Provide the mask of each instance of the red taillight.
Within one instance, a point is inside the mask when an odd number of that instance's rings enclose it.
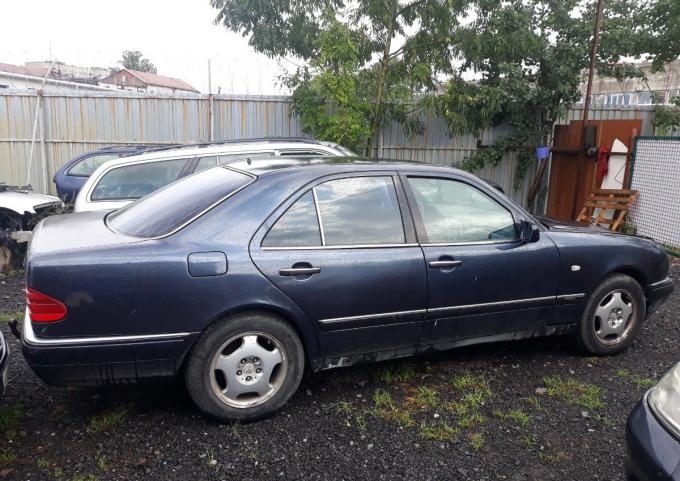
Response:
[[[30,318],[32,322],[49,322],[61,320],[67,315],[68,311],[67,307],[60,301],[28,287],[26,293],[27,304]]]

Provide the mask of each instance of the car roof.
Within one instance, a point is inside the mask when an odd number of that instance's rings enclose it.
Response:
[[[330,150],[340,153],[340,147],[336,144],[308,139],[298,138],[268,138],[264,139],[252,139],[229,141],[223,141],[201,144],[188,144],[177,146],[171,146],[147,149],[140,153],[111,160],[102,165],[108,168],[132,162],[178,157],[177,158],[193,157],[197,155],[211,155],[228,154],[233,152],[237,153],[243,150],[245,146],[258,150],[287,150],[304,149],[309,146],[313,146],[324,151]]]
[[[318,172],[311,172],[319,168],[332,172],[348,172],[386,170],[413,171],[425,171],[445,173],[455,172],[471,178],[472,175],[462,170],[446,166],[437,166],[427,163],[416,161],[403,161],[391,159],[377,159],[357,157],[327,156],[287,156],[281,157],[258,159],[249,159],[237,160],[225,163],[220,167],[236,169],[250,173],[256,176],[294,170],[308,171],[313,174]]]

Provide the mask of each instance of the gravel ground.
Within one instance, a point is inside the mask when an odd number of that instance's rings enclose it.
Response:
[[[81,481],[133,479],[192,480],[207,479],[312,479],[587,480],[621,480],[625,450],[624,429],[626,417],[645,390],[680,358],[677,316],[680,306],[680,286],[662,309],[645,325],[640,339],[623,354],[608,358],[586,358],[578,353],[568,339],[553,338],[471,347],[435,355],[329,371],[305,377],[299,391],[279,414],[268,420],[245,425],[219,425],[202,417],[180,384],[106,388],[57,388],[45,386],[28,368],[5,321],[23,309],[23,272],[0,276],[0,328],[11,343],[10,387],[0,402],[0,479],[46,479]],[[671,276],[680,279],[680,264],[674,263]]]

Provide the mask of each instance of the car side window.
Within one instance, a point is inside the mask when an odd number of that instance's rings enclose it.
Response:
[[[308,247],[321,246],[321,235],[312,192],[309,191],[299,199],[283,214],[269,231],[262,242],[262,247]]]
[[[314,189],[318,205],[324,245],[356,245],[401,244],[406,242],[401,215],[393,179],[389,176],[379,177],[356,177],[333,180],[317,185]]]
[[[79,161],[68,170],[68,175],[84,177],[88,177],[99,167],[104,163],[110,160],[116,159],[120,157],[120,154],[113,154],[103,154],[93,155]]]
[[[92,191],[91,197],[92,201],[138,199],[175,181],[189,158],[167,160],[129,165],[115,168],[104,174]]]
[[[512,241],[517,239],[517,232],[512,214],[504,207],[492,198],[478,189],[464,182],[449,179],[416,177],[409,177],[408,182],[414,195],[418,210],[422,218],[428,243],[461,243],[487,241]]]
[[[271,158],[275,156],[275,153],[272,151],[262,151],[258,152],[243,152],[231,154],[223,154],[219,155],[218,160],[218,164],[223,164],[228,163],[232,161],[248,159],[256,159]]]
[[[195,173],[217,166],[217,156],[207,156],[205,157],[201,157],[198,161],[194,170],[194,174]]]

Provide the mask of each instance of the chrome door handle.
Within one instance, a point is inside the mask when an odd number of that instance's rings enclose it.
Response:
[[[288,276],[311,275],[320,273],[321,269],[317,267],[302,267],[298,268],[289,268],[281,269],[278,273],[282,276]]]
[[[462,261],[458,260],[444,260],[440,261],[431,261],[429,262],[429,266],[433,268],[439,268],[456,267],[462,265]]]

